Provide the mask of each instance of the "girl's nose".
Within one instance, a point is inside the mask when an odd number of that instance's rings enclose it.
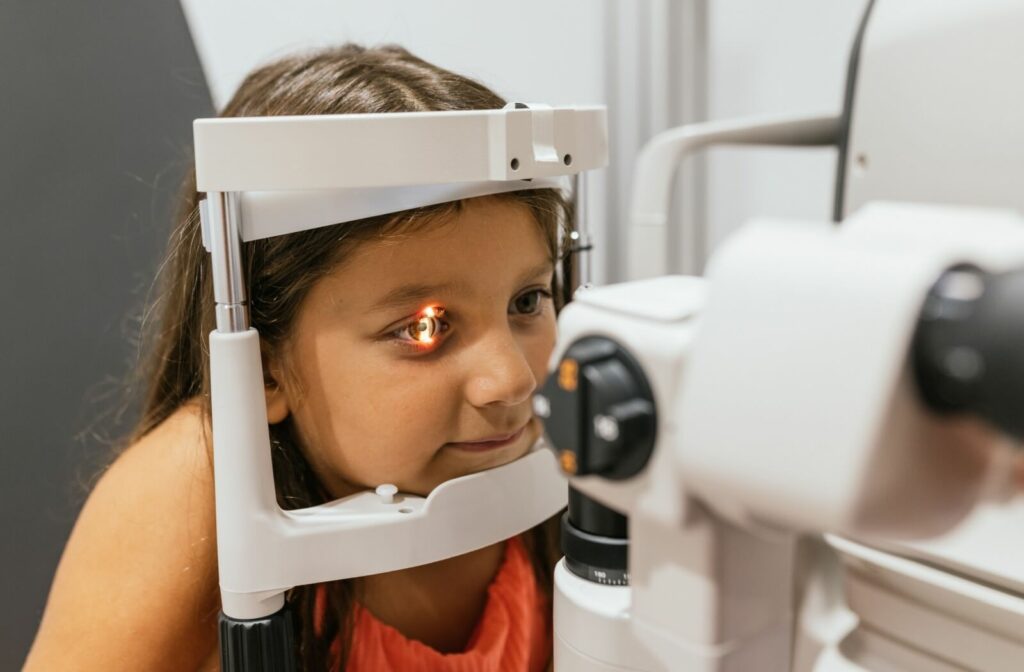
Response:
[[[537,381],[523,350],[512,334],[506,330],[499,330],[478,342],[467,362],[468,372],[466,387],[466,395],[469,402],[476,407],[482,407],[495,405],[508,406],[518,405],[527,401],[537,386]]]

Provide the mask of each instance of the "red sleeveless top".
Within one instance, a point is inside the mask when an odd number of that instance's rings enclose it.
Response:
[[[464,651],[459,653],[442,653],[418,641],[407,638],[394,628],[380,621],[361,605],[355,606],[352,646],[348,659],[347,672],[385,672],[391,670],[407,672],[541,672],[548,668],[552,650],[551,602],[537,586],[532,566],[520,538],[513,538],[506,543],[505,557],[489,588],[483,614]],[[316,597],[314,626],[319,632],[325,607],[324,587],[320,587]],[[332,651],[337,661],[340,653],[340,641],[335,641]],[[340,669],[340,662],[332,666],[332,670]]]

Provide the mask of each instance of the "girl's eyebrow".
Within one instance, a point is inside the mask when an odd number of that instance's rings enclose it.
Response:
[[[417,284],[402,285],[388,292],[380,299],[372,304],[368,311],[373,312],[379,312],[398,308],[413,303],[417,303],[443,293],[450,293],[462,289],[469,289],[464,284],[445,283],[435,285]],[[550,261],[546,261],[541,264],[531,268],[519,276],[516,284],[521,285],[538,278],[550,276],[554,271],[554,264]]]
[[[379,300],[373,303],[369,310],[375,312],[390,310],[416,302],[420,302],[428,298],[446,292],[450,292],[457,287],[451,283],[436,285],[414,284],[400,286],[390,291]]]
[[[525,284],[532,280],[542,277],[549,278],[553,275],[555,269],[554,262],[547,260],[546,261],[528,270],[519,276],[516,284],[519,285]]]

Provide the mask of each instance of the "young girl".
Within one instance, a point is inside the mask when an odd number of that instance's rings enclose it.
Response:
[[[251,322],[261,335],[277,495],[283,508],[308,507],[389,481],[408,493],[426,494],[445,480],[516,460],[541,434],[530,405],[532,391],[542,382],[555,338],[554,270],[567,204],[554,190],[531,190],[450,203],[244,244]],[[27,670],[210,670],[218,668],[217,625],[219,606],[209,414],[208,335],[215,323],[208,255],[202,245],[193,174],[185,181],[183,206],[162,270],[162,290],[152,310],[156,320],[143,416],[127,448],[104,474],[83,509],[61,560]],[[543,670],[551,657],[550,582],[557,549],[550,520],[520,537],[434,564],[352,580],[294,588],[287,596],[295,617],[298,667],[304,670]],[[351,45],[276,62],[251,73],[222,113],[226,116],[367,113],[501,108],[505,101],[478,83],[426,63],[397,47],[368,50]],[[436,335],[428,345],[415,338],[424,325]]]

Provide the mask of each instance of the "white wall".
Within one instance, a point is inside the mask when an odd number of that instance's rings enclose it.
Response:
[[[249,0],[243,3],[220,0],[182,0],[217,107],[222,106],[247,71],[264,62],[299,49],[354,41],[370,45],[397,43],[429,61],[481,80],[509,99],[542,100],[553,104],[599,102],[604,98],[603,55],[603,13],[600,3],[589,0],[562,0],[558,2],[531,0],[503,3],[468,0],[433,0],[424,3],[407,0],[313,0],[288,4],[275,0]]]
[[[772,113],[828,111],[841,111],[848,56],[867,0],[709,0],[707,117],[717,119]],[[722,148],[710,151],[707,163],[707,195],[706,210],[712,244],[755,215],[775,215],[824,219],[831,218],[836,151],[831,149],[807,149],[795,150]]]

